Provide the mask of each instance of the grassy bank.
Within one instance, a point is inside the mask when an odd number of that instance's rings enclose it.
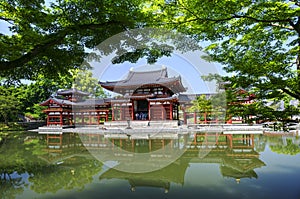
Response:
[[[24,126],[16,122],[10,122],[8,123],[0,123],[0,130],[1,132],[10,131],[21,131],[25,130]]]

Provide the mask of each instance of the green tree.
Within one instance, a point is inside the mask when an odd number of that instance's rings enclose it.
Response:
[[[18,119],[18,114],[21,107],[21,104],[17,97],[17,95],[19,95],[20,90],[15,88],[16,87],[10,87],[0,86],[0,94],[1,92],[0,99],[0,121],[4,122],[4,123],[8,124],[9,121],[17,121]]]
[[[275,144],[276,145],[271,145],[270,148],[272,151],[277,153],[280,154],[296,155],[296,154],[300,153],[300,149],[298,145],[293,143],[291,139],[287,139],[286,141],[286,145],[283,144],[282,141]]]
[[[91,71],[85,70],[77,70],[73,72],[74,79],[73,86],[74,87],[82,91],[90,93],[92,96],[93,97],[105,97],[107,96],[104,92],[97,79],[93,77],[93,75]]]
[[[212,105],[211,100],[207,99],[205,95],[201,95],[196,98],[196,99],[192,101],[192,105],[189,109],[189,111],[198,112],[203,113],[204,115],[204,121],[207,121],[207,117],[209,113],[210,114],[212,110]]]
[[[256,88],[256,96],[260,98],[280,98],[286,95],[292,96],[292,97],[300,100],[300,2],[292,0],[288,1],[256,1],[244,0],[240,1],[230,0],[227,1],[207,0],[200,1],[196,0],[176,0],[174,1],[159,1],[152,3],[153,12],[160,13],[156,18],[164,18],[164,26],[173,29],[192,35],[200,41],[208,41],[205,49],[211,59],[223,64],[226,71],[235,74],[235,76],[226,78],[233,84],[237,84],[243,88]]]
[[[46,5],[44,0],[5,0],[0,2],[0,21],[8,23],[12,34],[1,34],[0,43],[1,54],[0,63],[0,68],[1,76],[9,77],[7,79],[31,79],[36,80],[39,74],[44,74],[48,78],[56,78],[59,73],[64,74],[68,73],[69,69],[90,67],[84,60],[87,54],[85,48],[93,48],[100,43],[111,36],[126,30],[144,26],[149,21],[151,21],[152,16],[142,11],[141,6],[144,1],[138,0],[112,0],[97,1],[75,0],[58,0],[51,2],[49,6]],[[111,52],[115,49],[108,46],[107,51]]]

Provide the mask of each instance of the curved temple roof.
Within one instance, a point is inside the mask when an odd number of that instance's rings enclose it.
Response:
[[[73,102],[66,99],[60,99],[53,97],[51,97],[46,100],[40,103],[41,106],[46,106],[53,103],[60,105],[75,106],[94,106],[105,105],[105,104],[110,102],[111,100],[110,98],[98,99],[88,99],[84,101],[78,102]]]
[[[57,91],[57,95],[77,95],[86,96],[90,95],[89,93],[81,91],[75,88],[73,88],[65,90]]]
[[[173,91],[175,93],[183,92],[186,91],[186,90],[182,84],[180,76],[176,77],[168,77],[167,68],[163,68],[158,70],[148,71],[134,71],[130,70],[127,77],[125,79],[117,81],[110,81],[102,82],[100,81],[99,83],[102,87],[115,92],[120,92],[120,90],[127,88],[131,88],[135,89],[139,87],[145,87],[145,85],[151,86],[156,85],[161,85],[166,87]]]

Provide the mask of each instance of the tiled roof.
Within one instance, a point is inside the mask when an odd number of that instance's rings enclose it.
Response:
[[[40,105],[45,106],[49,104],[49,103],[53,103],[53,102],[59,105],[74,105],[75,103],[68,100],[55,98],[56,97],[51,97],[46,100],[40,103]]]
[[[168,77],[167,68],[163,68],[159,70],[149,71],[129,71],[129,73],[127,77],[123,80],[117,81],[113,81],[99,82],[101,86],[108,89],[113,91],[118,92],[119,88],[126,87],[131,87],[135,88],[140,87],[144,85],[162,85],[168,87],[168,86],[177,82],[176,88],[172,88],[177,92],[184,92],[185,90],[181,82],[181,78],[180,76],[176,77]]]
[[[88,96],[89,94],[89,93],[81,91],[75,88],[73,88],[65,90],[57,91],[57,95],[72,95],[76,94],[77,95]]]
[[[60,99],[53,97],[51,97],[49,98],[43,102],[39,103],[41,104],[39,105],[46,106],[50,103],[54,103],[53,102],[59,105],[63,105],[78,106],[88,106],[103,105],[110,102],[111,100],[110,98],[98,99],[88,99],[83,101],[77,102],[73,102],[69,100],[64,99]]]

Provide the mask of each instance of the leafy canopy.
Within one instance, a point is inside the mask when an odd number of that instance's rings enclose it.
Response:
[[[225,79],[244,88],[255,88],[256,96],[262,98],[267,98],[280,97],[288,95],[300,100],[300,83],[299,79],[300,69],[300,2],[292,0],[288,1],[250,0],[240,0],[242,1],[230,0],[223,1],[215,0],[205,0],[201,1],[195,0],[175,0],[173,1],[157,1],[152,5],[153,10],[159,13],[155,18],[163,18],[164,22],[162,26],[173,29],[192,35],[200,41],[206,41],[206,50],[212,60],[222,63],[226,71],[234,74],[234,76]]]
[[[146,19],[151,21],[151,15],[145,17],[146,13],[141,12],[140,6],[142,1],[138,0],[112,0],[96,1],[74,0],[56,0],[47,7],[44,0],[5,0],[0,2],[0,21],[8,23],[10,27],[11,34],[1,34],[0,43],[0,51],[1,55],[0,62],[0,76],[12,79],[28,79],[35,80],[39,74],[44,74],[50,78],[54,78],[60,73],[63,75],[67,73],[69,69],[80,68],[87,68],[90,66],[83,60],[87,55],[85,51],[88,48],[93,48],[100,43],[109,37],[123,31],[141,26],[146,23]]]

